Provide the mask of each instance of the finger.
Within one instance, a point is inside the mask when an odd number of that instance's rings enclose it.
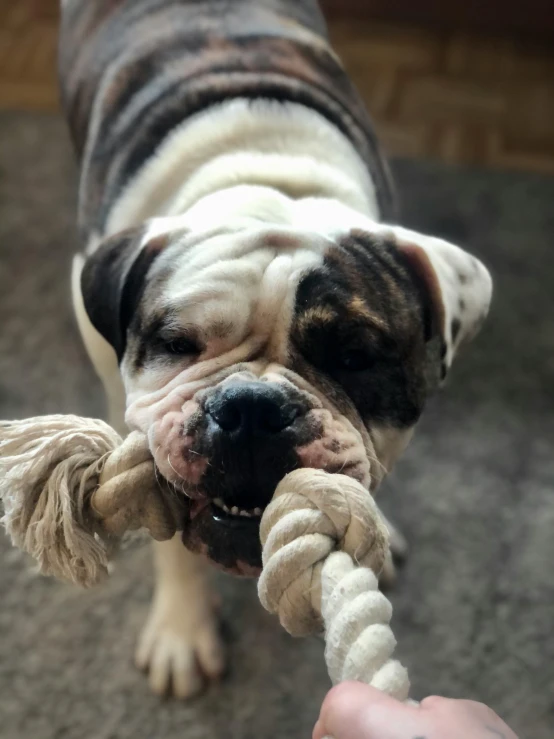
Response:
[[[324,739],[325,733],[324,728],[322,723],[319,719],[315,725],[313,730],[312,739]]]
[[[445,723],[454,721],[459,725],[466,725],[474,727],[473,732],[477,731],[479,727],[486,727],[490,733],[501,735],[508,739],[516,739],[518,738],[499,716],[488,706],[482,703],[470,700],[448,698],[437,696],[430,696],[421,701],[421,709],[423,713],[432,714],[432,721],[437,722],[441,721]]]
[[[404,704],[376,689],[361,683],[350,683],[339,684],[329,692],[322,706],[317,728],[319,735],[314,735],[315,739],[321,739],[328,734],[335,739],[403,739],[407,736],[425,734],[427,719],[420,714],[418,708]]]

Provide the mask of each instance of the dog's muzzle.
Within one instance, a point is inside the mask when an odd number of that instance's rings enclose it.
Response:
[[[201,447],[209,451],[209,461],[202,479],[203,505],[184,528],[184,543],[192,549],[201,548],[204,553],[227,569],[251,574],[262,566],[259,536],[259,521],[279,482],[287,473],[301,465],[295,450],[303,443],[306,432],[305,416],[309,408],[300,398],[293,398],[284,386],[278,383],[245,380],[223,385],[215,389],[204,403],[204,417]]]
[[[370,478],[369,459],[374,456],[360,431],[344,415],[325,405],[320,397],[282,373],[267,373],[260,378],[252,373],[240,371],[189,394],[177,387],[154,406],[148,430],[149,442],[160,477],[165,477],[185,499],[182,528],[184,545],[192,551],[203,554],[222,568],[236,574],[257,575],[261,568],[260,519],[281,480],[294,469],[308,467],[349,475],[369,488]]]

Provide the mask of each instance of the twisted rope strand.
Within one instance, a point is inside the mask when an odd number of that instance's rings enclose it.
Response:
[[[358,680],[368,683],[401,700],[408,697],[409,683],[406,669],[391,657],[397,644],[389,625],[392,614],[391,604],[378,589],[378,580],[375,574],[380,572],[388,551],[388,533],[371,496],[357,481],[342,475],[330,475],[319,470],[301,469],[290,473],[280,484],[262,519],[261,526],[263,569],[258,585],[258,593],[263,606],[277,615],[285,629],[294,636],[325,631],[325,658],[331,679],[335,684],[345,680]]]
[[[0,422],[0,497],[4,505],[3,523],[14,544],[37,560],[39,571],[87,587],[95,585],[107,576],[109,562],[120,538],[126,530],[145,526],[156,539],[168,539],[175,533],[175,510],[156,482],[153,463],[145,437],[134,432],[124,440],[107,424],[100,420],[67,415],[53,415],[10,422]]]

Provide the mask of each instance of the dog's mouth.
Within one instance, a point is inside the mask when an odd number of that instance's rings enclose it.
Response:
[[[259,527],[263,511],[263,507],[242,508],[237,505],[228,505],[220,498],[213,499],[201,498],[192,501],[184,518],[182,529],[183,544],[191,551],[204,555],[214,564],[228,573],[244,576],[258,576],[262,566]]]
[[[174,423],[168,433],[160,434],[160,474],[170,481],[186,485],[187,503],[181,526],[183,543],[189,550],[201,554],[229,573],[255,577],[261,572],[262,562],[259,528],[263,512],[272,499],[278,485],[287,474],[301,466],[348,474],[365,483],[369,482],[369,461],[359,432],[326,409],[315,409],[292,418],[281,413],[290,406],[266,405],[272,399],[261,393],[261,410],[254,401],[258,396],[245,383],[247,394],[243,386],[229,400],[230,406],[211,408],[211,413],[200,416],[201,426],[184,434],[182,423]],[[246,413],[239,401],[253,403]],[[212,417],[216,410],[218,427]]]

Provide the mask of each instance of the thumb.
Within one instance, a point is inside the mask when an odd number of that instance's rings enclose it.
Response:
[[[328,736],[337,739],[404,739],[414,731],[421,733],[423,719],[417,708],[400,702],[373,687],[358,682],[345,682],[334,687],[327,695],[323,703],[318,721],[313,731],[313,739],[323,739]]]

